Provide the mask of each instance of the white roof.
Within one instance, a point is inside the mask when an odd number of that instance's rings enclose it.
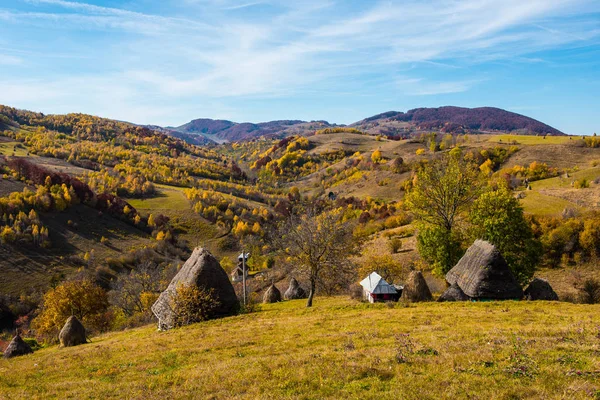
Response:
[[[373,294],[396,294],[397,292],[395,288],[391,285],[386,282],[380,275],[373,271],[369,276],[361,281],[360,284],[364,289]]]

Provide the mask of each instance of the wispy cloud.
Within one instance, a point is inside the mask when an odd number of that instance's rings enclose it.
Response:
[[[81,58],[78,64],[65,64],[66,73],[55,67],[52,74],[27,79],[15,77],[1,83],[0,101],[33,104],[37,86],[57,103],[70,101],[76,105],[85,92],[65,88],[64,84],[95,91],[108,86],[123,100],[125,109],[141,99],[161,104],[167,101],[253,97],[284,97],[305,91],[308,87],[321,92],[369,92],[368,80],[374,75],[379,82],[389,82],[406,95],[425,96],[466,92],[488,77],[466,75],[465,68],[478,63],[516,58],[522,62],[536,63],[542,60],[532,53],[565,46],[577,46],[599,40],[600,34],[595,12],[600,12],[600,3],[590,0],[467,0],[458,2],[443,0],[420,1],[334,2],[311,0],[296,2],[280,0],[171,0],[161,5],[173,12],[140,12],[138,8],[126,9],[65,0],[22,0],[23,8],[0,9],[0,18],[8,29],[31,27],[47,32],[47,40],[57,54]],[[8,51],[0,59],[0,65],[15,65],[22,62],[21,54]],[[443,68],[445,77],[425,76],[424,69]],[[31,56],[31,68],[41,68],[44,57]],[[43,49],[31,42],[32,54]],[[249,12],[260,5],[261,13]]]
[[[0,65],[10,65],[14,66],[16,65],[20,65],[24,62],[22,58],[10,55],[2,54],[0,52]]]
[[[419,78],[411,78],[405,79],[401,78],[395,81],[398,90],[407,95],[422,96],[426,96],[446,94],[459,93],[468,91],[472,87],[481,82],[481,80],[448,81],[429,81]]]

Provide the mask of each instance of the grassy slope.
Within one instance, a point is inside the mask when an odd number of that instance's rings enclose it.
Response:
[[[70,260],[70,256],[77,256],[81,258],[87,252],[94,251],[95,260],[104,260],[109,257],[118,257],[131,250],[152,244],[154,240],[146,233],[108,215],[100,216],[96,210],[84,205],[76,205],[62,212],[56,213],[41,213],[40,217],[44,225],[48,227],[53,246],[49,249],[42,249],[29,245],[16,244],[12,245],[5,245],[0,248],[0,283],[1,293],[16,295],[29,291],[34,288],[45,288],[53,274],[60,273],[70,274],[75,271],[73,264]],[[109,240],[105,245],[100,242],[103,236]],[[76,226],[68,226],[68,220],[75,222]]]
[[[570,144],[573,140],[577,140],[578,138],[567,136],[541,136],[519,135],[504,134],[502,135],[489,135],[489,142],[493,143],[510,144],[514,143],[526,145],[538,145],[561,144]]]
[[[399,305],[394,308],[356,303],[345,298],[318,298],[314,309],[305,309],[303,300],[264,306],[261,312],[198,324],[167,332],[157,332],[153,326],[97,337],[88,345],[64,349],[51,347],[18,359],[0,360],[0,392],[6,398],[155,398],[289,398],[293,399],[352,398],[370,399],[383,398],[427,399],[452,398],[505,399],[511,398],[582,399],[597,396],[600,390],[599,369],[600,335],[597,317],[600,307],[559,303],[507,302]],[[406,363],[397,362],[397,355],[406,357]],[[520,359],[511,360],[516,352]],[[532,376],[521,376],[524,371]]]
[[[561,176],[538,181],[531,183],[532,191],[524,191],[525,197],[521,201],[526,212],[538,215],[558,215],[566,208],[571,208],[577,210],[584,211],[592,207],[596,207],[600,198],[600,189],[597,184],[591,183],[591,188],[581,189],[574,189],[571,185],[573,181],[584,178],[591,182],[600,177],[600,167],[593,167],[570,174],[568,178]]]

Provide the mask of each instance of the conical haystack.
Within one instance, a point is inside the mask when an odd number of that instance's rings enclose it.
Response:
[[[449,271],[446,275],[446,279],[449,284],[457,284],[466,295],[474,299],[520,299],[524,296],[521,287],[504,259],[495,246],[486,241],[480,240],[476,240],[459,261],[456,266]]]
[[[538,300],[557,301],[559,300],[558,296],[553,289],[547,280],[539,278],[534,278],[524,292],[524,296],[526,300]]]
[[[8,345],[3,354],[4,358],[11,358],[19,356],[33,353],[33,351],[29,345],[21,338],[19,334],[17,334]]]
[[[196,248],[181,269],[173,279],[167,288],[159,297],[152,307],[153,312],[159,321],[159,329],[171,329],[174,325],[174,312],[171,307],[178,285],[196,287],[201,290],[212,291],[218,303],[214,311],[214,315],[218,317],[236,314],[239,310],[239,303],[234,289],[226,273],[215,258],[208,250],[201,248]]]
[[[59,338],[61,346],[65,347],[69,347],[87,343],[86,335],[86,331],[82,323],[74,316],[70,316],[59,334]]]
[[[428,286],[421,272],[422,271],[411,271],[406,281],[402,292],[401,299],[405,301],[415,302],[428,301],[432,301],[432,295]]]
[[[264,294],[263,299],[263,303],[273,303],[280,302],[282,299],[280,290],[273,284],[267,289],[267,290]]]
[[[287,300],[299,299],[303,299],[307,297],[305,290],[303,289],[295,278],[291,278],[289,286],[288,288],[284,294],[284,298]]]
[[[446,302],[463,301],[467,301],[471,299],[466,295],[458,285],[454,283],[438,298],[438,302]]]

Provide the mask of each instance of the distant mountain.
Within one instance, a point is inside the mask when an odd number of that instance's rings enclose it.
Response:
[[[535,119],[494,107],[467,108],[447,106],[436,108],[418,108],[403,112],[391,111],[373,116],[354,123],[349,126],[370,134],[400,137],[408,137],[424,132],[437,131],[447,133],[476,133],[499,132],[504,133],[564,135],[564,133]],[[226,120],[197,119],[181,126],[164,128],[167,133],[195,144],[204,144],[208,141],[219,143],[230,141],[246,140],[262,136],[275,137],[283,137],[291,135],[309,135],[320,129],[344,125],[331,124],[325,121],[314,121],[286,120],[257,123],[238,123]]]
[[[307,134],[316,130],[328,127],[335,126],[325,121],[315,121],[309,122],[297,120],[284,120],[259,123],[237,123],[225,120],[197,119],[178,127],[169,127],[166,129],[188,135],[199,135],[218,143],[230,141],[245,140],[263,136],[286,136],[296,134],[300,135]]]
[[[392,111],[373,116],[350,125],[371,134],[398,135],[404,135],[424,131],[439,131],[449,133],[470,133],[503,132],[533,135],[537,134],[564,135],[564,133],[554,128],[534,119],[498,108],[489,107],[469,108],[448,106],[436,108],[419,108],[410,110],[405,113]]]

